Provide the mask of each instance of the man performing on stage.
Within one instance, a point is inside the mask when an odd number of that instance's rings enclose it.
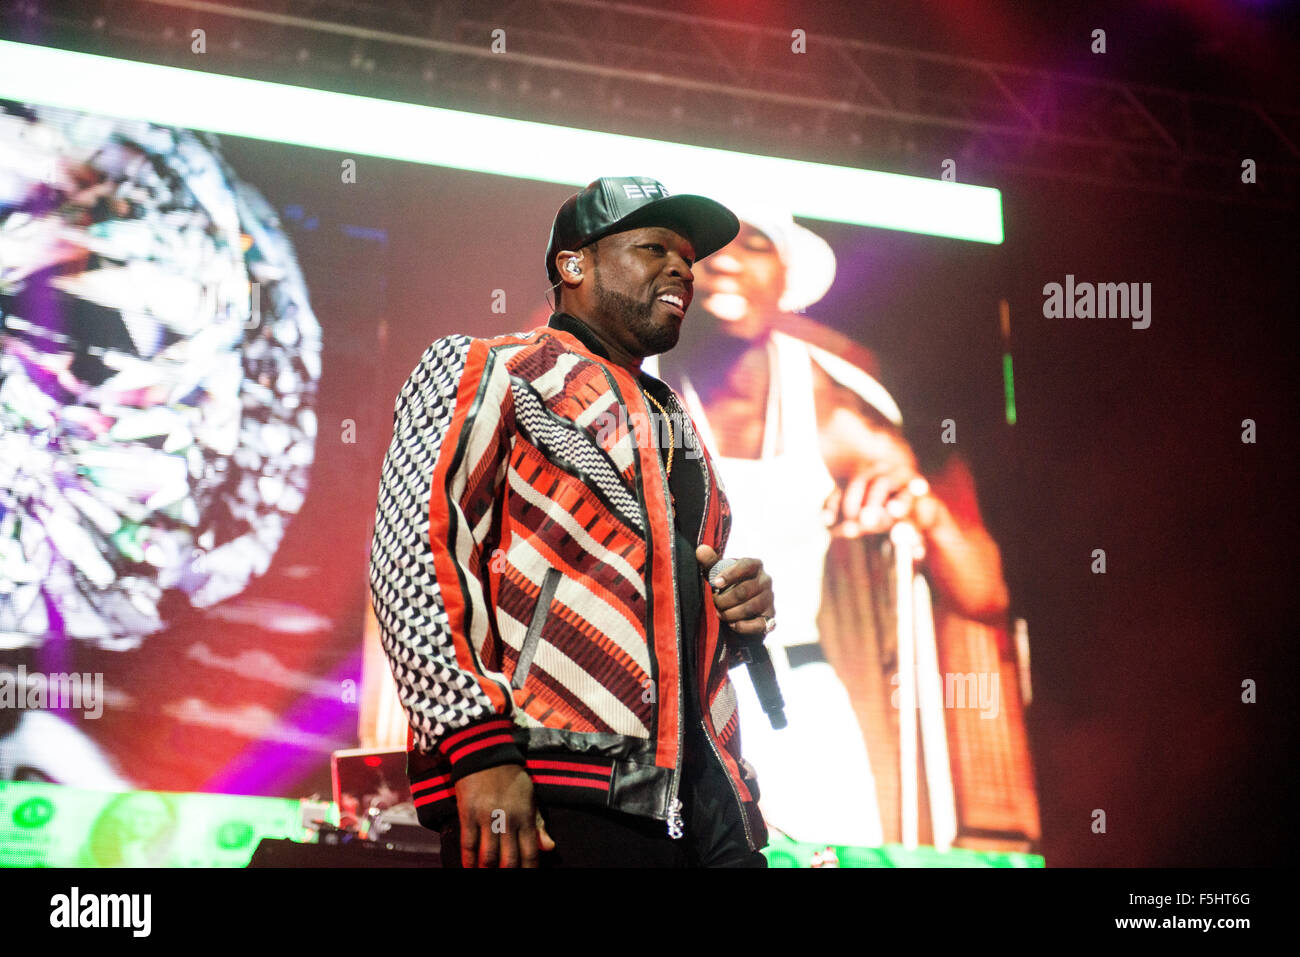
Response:
[[[700,196],[669,196],[654,179],[627,177],[600,179],[566,201],[555,218],[546,257],[548,275],[561,296],[547,326],[489,339],[450,335],[432,343],[397,398],[393,440],[383,466],[371,560],[371,592],[382,638],[410,724],[408,771],[421,823],[441,831],[448,866],[764,866],[765,832],[754,773],[741,756],[734,690],[727,676],[745,642],[758,641],[776,624],[771,580],[757,559],[744,558],[711,579],[712,601],[705,600],[705,577],[726,547],[731,515],[714,467],[675,393],[641,370],[641,360],[674,347],[692,297],[694,264],[736,236],[740,224],[726,207]]]

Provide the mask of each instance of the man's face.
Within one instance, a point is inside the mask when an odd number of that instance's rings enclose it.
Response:
[[[592,317],[632,355],[643,357],[668,351],[677,343],[682,322],[693,297],[694,275],[691,268],[696,253],[690,239],[668,227],[646,227],[610,235],[599,240],[597,256],[592,264],[594,305]]]
[[[698,270],[698,286],[701,304],[708,311],[719,318],[733,322],[753,319],[779,311],[779,302],[785,288],[786,271],[775,246],[767,235],[743,221],[737,236],[730,244],[701,264]]]

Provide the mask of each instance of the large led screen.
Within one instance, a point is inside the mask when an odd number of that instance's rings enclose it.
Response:
[[[0,91],[0,659],[9,698],[0,712],[0,777],[103,790],[200,791],[282,797],[328,794],[330,752],[348,747],[405,745],[405,728],[368,606],[367,551],[395,395],[428,343],[445,334],[493,335],[545,325],[551,311],[542,255],[556,208],[595,175],[643,175],[729,203],[743,220],[741,235],[695,269],[695,298],[677,348],[646,363],[682,397],[718,465],[734,516],[729,557],[759,557],[774,580],[779,625],[768,639],[790,725],[772,730],[742,669],[735,670],[742,748],[757,772],[770,828],[794,840],[865,846],[906,842],[996,850],[1033,849],[1040,830],[1024,711],[1033,694],[1026,657],[1032,624],[1019,617],[1003,560],[1014,544],[1008,435],[1016,416],[1000,262],[1002,226],[996,191],[829,168],[821,173],[679,146],[501,122],[476,128],[484,157],[452,154],[439,111],[407,113],[405,127],[347,133],[352,100],[312,101],[282,133],[223,113],[221,91],[157,116],[123,116],[72,88],[16,99],[12,82]],[[881,476],[900,477],[924,506],[902,527],[875,497]],[[516,149],[533,135],[547,140],[529,155]],[[883,197],[918,190],[891,212]]]

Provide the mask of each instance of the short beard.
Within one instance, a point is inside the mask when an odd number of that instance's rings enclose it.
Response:
[[[675,325],[659,326],[654,323],[651,317],[655,302],[641,302],[602,286],[598,269],[594,275],[594,288],[597,309],[606,321],[618,324],[630,331],[639,347],[641,356],[657,355],[671,350],[678,343],[679,329]]]

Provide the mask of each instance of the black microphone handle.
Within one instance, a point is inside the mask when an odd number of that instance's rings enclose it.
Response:
[[[732,632],[738,648],[738,656],[745,664],[757,697],[774,730],[784,729],[788,723],[784,713],[784,702],[769,654],[761,639],[749,641]],[[709,569],[707,577],[711,581],[716,574],[737,563],[736,559],[721,558]],[[723,626],[730,630],[730,626],[723,622]]]
[[[743,649],[748,655],[746,666],[756,694],[774,730],[784,729],[788,723],[784,713],[784,701],[782,697],[768,650],[761,642],[755,642]]]

